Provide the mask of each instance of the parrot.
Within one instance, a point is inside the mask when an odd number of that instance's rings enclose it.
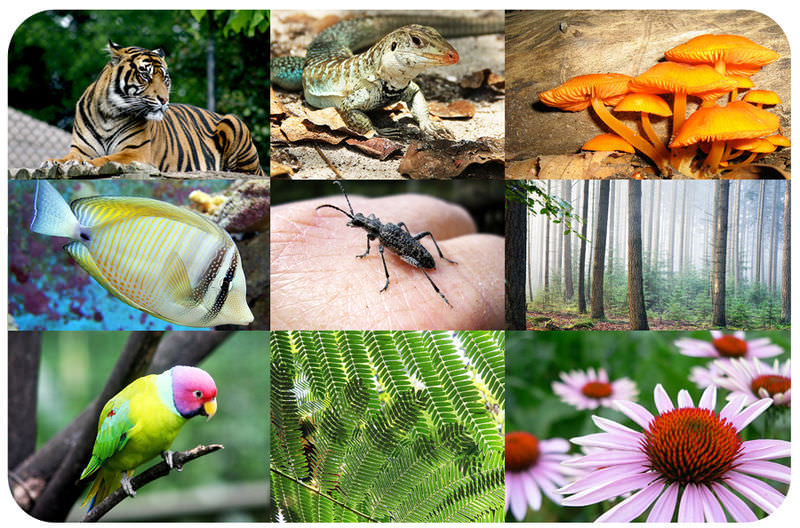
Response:
[[[178,365],[160,374],[152,374],[138,378],[124,388],[107,402],[100,413],[97,433],[90,460],[80,476],[81,480],[97,473],[93,483],[82,505],[89,504],[88,511],[121,486],[130,497],[135,495],[130,479],[136,467],[161,454],[172,469],[172,452],[168,449],[187,420],[198,415],[206,416],[209,421],[217,411],[217,389],[213,379],[207,372],[197,367]]]

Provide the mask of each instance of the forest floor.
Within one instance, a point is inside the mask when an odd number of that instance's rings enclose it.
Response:
[[[592,320],[588,314],[579,314],[573,311],[556,309],[549,311],[528,311],[526,318],[526,330],[588,330],[611,331],[630,331],[630,324],[627,313],[615,314],[607,313],[605,320]],[[648,319],[649,330],[701,330],[713,328],[710,322],[690,322],[664,319],[657,317]]]

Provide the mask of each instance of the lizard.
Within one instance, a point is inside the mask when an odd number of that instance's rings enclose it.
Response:
[[[324,30],[315,37],[308,48],[305,57],[293,56],[281,57],[271,60],[270,80],[273,84],[288,90],[303,90],[305,101],[315,108],[335,107],[350,130],[364,136],[377,135],[396,138],[400,133],[395,129],[376,129],[366,112],[404,100],[424,135],[440,139],[454,139],[453,135],[446,127],[431,119],[424,95],[413,79],[425,69],[458,63],[459,54],[443,36],[461,36],[503,32],[503,18],[473,18],[421,15],[373,15],[343,20]],[[368,47],[362,54],[353,53]],[[430,25],[409,23],[419,21]]]

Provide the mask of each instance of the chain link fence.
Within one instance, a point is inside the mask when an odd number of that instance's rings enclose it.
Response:
[[[69,150],[71,141],[71,134],[63,130],[36,119],[20,111],[8,108],[8,168],[37,168],[47,159],[64,157]]]

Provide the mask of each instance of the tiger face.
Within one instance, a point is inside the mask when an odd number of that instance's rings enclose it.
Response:
[[[108,99],[113,113],[138,116],[150,120],[161,121],[169,106],[170,77],[162,49],[150,50],[138,47],[122,47],[110,41],[107,48],[111,56],[109,65],[111,69],[108,87]]]

